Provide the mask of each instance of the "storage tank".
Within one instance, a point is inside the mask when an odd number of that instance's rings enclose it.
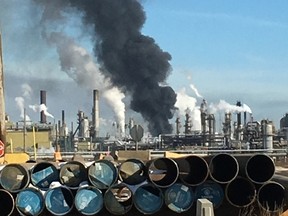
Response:
[[[272,123],[267,121],[263,121],[262,123],[263,133],[263,148],[266,149],[273,150],[273,127]]]

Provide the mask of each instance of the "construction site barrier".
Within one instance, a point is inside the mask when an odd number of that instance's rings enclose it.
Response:
[[[74,197],[71,191],[68,187],[64,186],[58,186],[56,187],[50,188],[45,194],[44,196],[45,204],[46,209],[52,214],[58,216],[66,215],[72,211],[74,204]]]
[[[81,183],[88,180],[87,170],[85,165],[81,162],[77,161],[70,161],[61,165],[59,175],[60,182],[64,185],[71,188],[78,188]]]
[[[119,167],[119,178],[121,181],[130,185],[136,185],[141,183],[147,180],[147,171],[144,162],[138,159],[128,159],[122,163],[121,164]]]
[[[164,203],[164,198],[162,190],[157,187],[153,184],[149,183],[141,185],[137,188],[133,196],[133,202],[137,210],[142,213],[146,215],[150,215],[160,211]]]
[[[126,215],[131,209],[133,205],[133,196],[132,192],[128,186],[122,183],[113,185],[105,192],[104,197],[104,204],[106,208],[111,214],[118,215]]]
[[[16,164],[7,164],[2,170],[0,174],[0,182],[2,187],[6,190],[13,193],[16,193],[27,187],[30,183],[30,175],[28,170],[23,165],[14,163]]]
[[[169,187],[175,183],[178,179],[179,173],[179,169],[177,164],[173,159],[167,158],[156,158],[158,159],[151,160],[147,162],[146,166],[148,170],[148,176],[150,181],[158,187],[162,188],[166,188]]]
[[[88,178],[91,184],[96,187],[100,189],[107,189],[117,181],[118,177],[118,170],[116,164],[113,162],[108,160],[102,159],[103,160],[98,160],[88,167]]]
[[[101,191],[97,188],[93,186],[83,186],[78,189],[75,196],[75,207],[80,214],[81,212],[81,215],[94,215],[101,211],[103,208],[104,203],[103,199],[103,195]]]
[[[49,189],[50,184],[54,181],[60,181],[59,176],[59,171],[55,165],[49,162],[38,162],[40,163],[35,163],[35,165],[30,169],[31,177],[31,183],[36,187],[42,190],[46,190]]]
[[[25,188],[17,194],[15,202],[15,206],[20,215],[31,215],[36,216],[40,215],[43,211],[45,207],[44,201],[44,197],[41,191],[37,189],[33,188]]]
[[[230,204],[236,207],[242,208],[246,207],[250,205],[255,201],[256,197],[256,188],[254,184],[248,179],[243,177],[237,176],[234,180],[227,184],[226,188],[225,189],[225,194],[226,198]]]
[[[174,184],[165,190],[164,197],[166,206],[171,210],[175,212],[180,213],[184,212],[190,209],[193,204],[193,203],[195,200],[195,195],[191,187],[189,186],[187,186],[181,183],[176,183]]]

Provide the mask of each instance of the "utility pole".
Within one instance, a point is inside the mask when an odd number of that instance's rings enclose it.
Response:
[[[0,139],[4,145],[4,149],[5,151],[6,138],[6,134],[5,117],[5,107],[4,90],[4,75],[3,66],[2,49],[2,42],[1,31],[0,34]]]

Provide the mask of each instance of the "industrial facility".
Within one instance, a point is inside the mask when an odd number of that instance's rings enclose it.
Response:
[[[156,137],[143,137],[138,143],[140,149],[175,150],[188,150],[192,148],[231,149],[264,149],[271,150],[274,148],[285,148],[287,143],[288,113],[280,121],[280,128],[277,132],[273,122],[266,119],[259,121],[254,120],[251,113],[243,112],[226,112],[220,129],[216,130],[216,120],[214,114],[210,114],[207,110],[207,101],[203,100],[200,107],[201,130],[193,130],[193,121],[188,112],[185,116],[185,122],[181,123],[180,117],[176,117],[174,133],[170,134],[160,134]],[[98,90],[93,90],[92,108],[91,117],[80,110],[74,116],[77,117],[77,124],[75,127],[72,122],[69,130],[65,118],[65,111],[62,109],[62,119],[55,123],[48,122],[44,111],[40,111],[40,118],[39,122],[30,122],[25,120],[18,122],[11,122],[7,114],[5,119],[6,125],[6,152],[33,152],[35,147],[40,152],[46,152],[58,149],[62,152],[105,151],[115,149],[119,150],[124,149],[135,149],[136,142],[131,135],[122,136],[119,131],[119,136],[113,136],[108,135],[105,137],[99,137],[100,124],[99,99],[100,95]],[[40,104],[46,105],[46,91],[40,90]],[[125,126],[129,132],[135,124],[131,117]],[[241,102],[237,101],[235,105],[241,107]],[[183,129],[180,125],[184,125]]]

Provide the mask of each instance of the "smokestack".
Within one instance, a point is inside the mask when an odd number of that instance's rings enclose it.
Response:
[[[46,91],[42,90],[40,92],[40,104],[44,104],[46,107]],[[40,123],[47,123],[46,116],[44,113],[43,109],[40,113]]]
[[[95,138],[99,136],[99,91],[97,90],[93,90],[93,101],[92,118],[92,124],[94,131],[93,130],[94,138]]]
[[[240,128],[241,122],[241,112],[238,112],[237,115],[237,127]],[[242,107],[241,106],[241,102],[239,101],[237,101],[236,106]]]
[[[66,111],[62,110],[62,126],[66,125],[65,124],[65,112]]]
[[[0,34],[0,138],[1,140],[5,145],[6,141],[6,135],[5,118],[5,108],[4,91],[4,74],[3,67],[2,50],[2,41],[1,32]]]

